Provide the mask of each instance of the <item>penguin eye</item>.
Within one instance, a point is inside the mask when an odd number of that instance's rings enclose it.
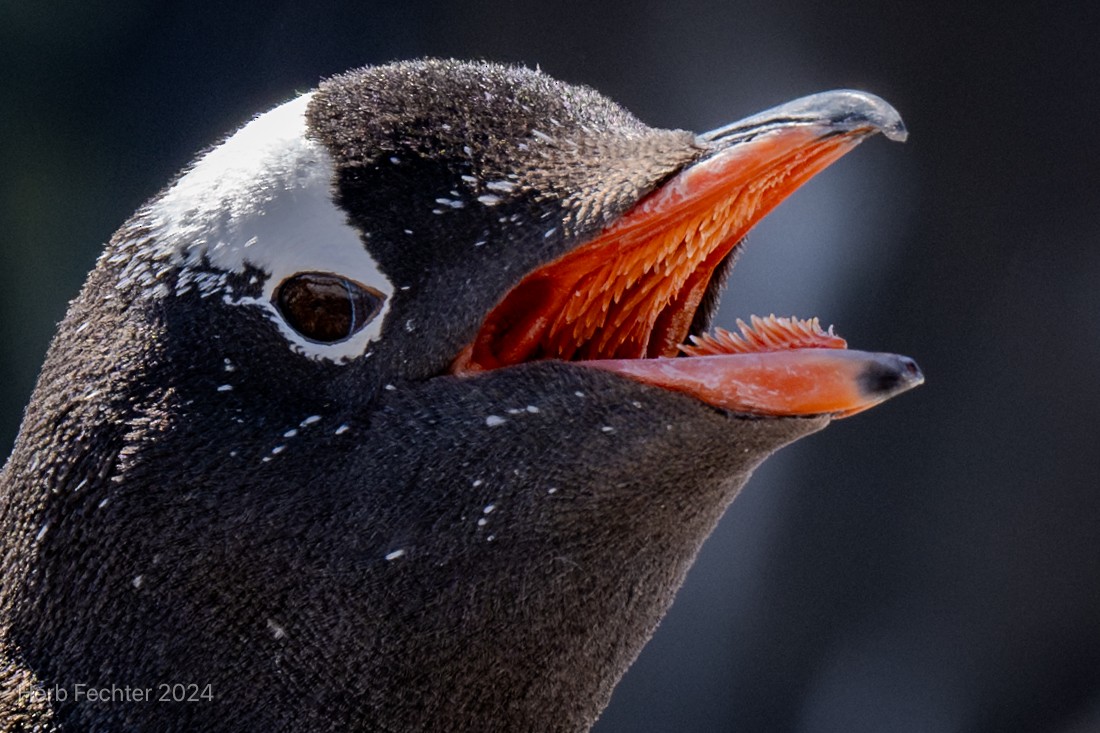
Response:
[[[333,343],[345,340],[359,331],[379,314],[386,298],[379,290],[331,273],[307,272],[294,275],[281,282],[273,294],[273,303],[290,326],[304,337],[316,342]]]

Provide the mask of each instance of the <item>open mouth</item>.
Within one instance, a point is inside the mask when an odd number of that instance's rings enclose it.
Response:
[[[735,335],[721,329],[705,333],[724,278],[748,230],[801,185],[871,135],[882,131],[889,139],[904,140],[906,133],[898,113],[883,100],[862,92],[840,91],[808,96],[698,137],[705,154],[646,197],[592,240],[528,274],[489,314],[473,341],[456,360],[451,371],[462,375],[545,359],[569,360],[683,393],[733,412],[775,416],[828,414],[846,417],[921,383],[924,379],[913,361],[905,357],[847,350],[843,340],[811,321],[755,317]]]

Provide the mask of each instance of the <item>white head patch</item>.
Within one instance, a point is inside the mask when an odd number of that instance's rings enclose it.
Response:
[[[365,248],[358,231],[347,223],[345,213],[332,202],[334,172],[332,159],[321,143],[307,138],[305,111],[313,93],[308,93],[257,117],[203,157],[148,209],[159,256],[182,268],[177,285],[177,294],[193,287],[208,295],[222,294],[230,304],[263,309],[297,351],[312,357],[342,362],[362,355],[369,342],[378,338],[394,289]],[[283,280],[299,272],[332,273],[372,287],[386,296],[386,304],[373,321],[344,341],[324,344],[308,340],[289,326],[272,303],[272,293]],[[260,297],[232,299],[225,288],[228,275],[245,273],[249,266],[268,274]]]

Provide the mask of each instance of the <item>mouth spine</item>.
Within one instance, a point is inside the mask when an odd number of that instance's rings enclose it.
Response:
[[[828,330],[822,329],[818,318],[806,319],[778,317],[772,314],[765,318],[751,315],[749,325],[739,319],[737,323],[740,334],[721,328],[716,328],[712,332],[690,337],[691,344],[680,344],[680,352],[689,357],[696,356],[743,354],[810,348],[843,349],[847,347],[846,341],[834,333],[831,326]]]

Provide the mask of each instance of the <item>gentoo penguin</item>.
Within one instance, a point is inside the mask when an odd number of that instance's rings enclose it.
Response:
[[[583,731],[589,729],[672,600],[698,549],[756,465],[780,447],[921,382],[918,367],[904,357],[855,351],[811,320],[757,318],[738,333],[706,333],[724,275],[749,227],[794,189],[872,133],[905,137],[898,113],[877,97],[850,90],[813,95],[703,135],[649,128],[598,93],[523,68],[432,60],[360,69],[261,115],[204,155],[116,232],[58,330],[0,484],[2,716],[4,729],[49,731]]]

